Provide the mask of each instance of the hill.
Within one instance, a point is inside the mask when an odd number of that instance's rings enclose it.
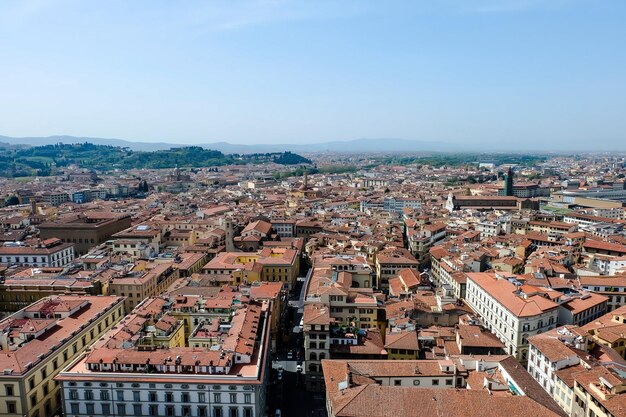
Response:
[[[281,152],[243,155],[237,154],[226,155],[219,151],[196,146],[174,148],[165,150],[145,151],[136,151],[126,147],[81,143],[79,144],[57,144],[31,147],[22,149],[8,148],[0,157],[0,176],[7,177],[19,177],[36,175],[41,176],[52,175],[60,168],[72,165],[102,171],[109,171],[115,169],[162,169],[178,167],[191,167],[195,168],[220,166],[232,164],[259,164],[271,162],[284,165],[310,164],[311,160],[290,152]]]

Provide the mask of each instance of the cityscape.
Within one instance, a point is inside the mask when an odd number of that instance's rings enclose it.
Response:
[[[89,170],[76,165],[54,166],[50,176],[3,178],[3,190],[0,301],[2,320],[2,416],[67,416],[140,415],[243,417],[272,415],[351,416],[387,416],[393,406],[403,415],[466,415],[457,410],[470,409],[473,415],[582,415],[622,416],[626,399],[626,157],[606,154],[566,155],[505,155],[524,162],[463,161],[444,155],[409,158],[399,164],[380,156],[349,154],[291,156],[307,160],[311,163],[283,165],[273,161],[194,168]]]
[[[0,417],[626,417],[626,47],[626,5],[618,0],[446,0],[442,2],[350,0],[277,0],[85,2],[73,0],[0,1],[0,227]]]

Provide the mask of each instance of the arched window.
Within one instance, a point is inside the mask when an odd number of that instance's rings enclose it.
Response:
[[[325,359],[325,353],[323,352],[322,351],[319,355],[319,359],[320,361],[324,359]]]
[[[317,360],[317,356],[315,352],[311,352],[309,358],[311,360]]]

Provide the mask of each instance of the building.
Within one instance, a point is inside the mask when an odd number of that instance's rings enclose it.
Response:
[[[388,354],[388,359],[397,360],[413,360],[418,359],[419,353],[419,346],[417,332],[413,329],[405,331],[388,331],[385,338],[385,343],[384,347]]]
[[[571,415],[578,417],[617,417],[626,415],[626,366],[617,364],[610,366],[601,366],[591,369],[587,372],[581,372],[576,374],[574,380],[574,398]]]
[[[376,276],[378,288],[385,290],[389,290],[389,280],[396,277],[402,269],[413,269],[417,271],[419,267],[419,262],[407,249],[401,248],[390,248],[377,253],[375,265]]]
[[[125,297],[125,305],[126,311],[130,311],[145,299],[163,293],[178,277],[178,269],[175,268],[173,262],[159,263],[141,261],[136,263],[130,271],[124,272],[113,278],[109,284],[109,294]]]
[[[235,285],[244,284],[261,281],[274,282],[281,282],[291,285],[295,284],[300,269],[299,255],[298,251],[291,248],[281,247],[267,247],[256,253],[232,252],[224,252],[220,253],[203,267],[203,273],[218,280]]]
[[[54,206],[58,206],[62,204],[70,201],[70,198],[68,194],[64,192],[46,192],[42,194],[42,200]]]
[[[478,416],[483,415],[509,417],[527,415],[554,417],[563,415],[560,409],[546,393],[541,390],[525,371],[515,368],[515,361],[508,357],[495,357],[483,356],[479,358],[463,357],[457,359],[402,361],[326,360],[322,363],[326,388],[326,408],[329,417],[375,417],[398,416],[409,417]]]
[[[61,410],[61,395],[59,387],[53,380],[63,368],[67,366],[97,340],[123,317],[123,299],[119,297],[67,296],[53,296],[38,301],[6,318],[0,322],[1,329],[0,340],[1,345],[0,359],[3,372],[0,376],[0,415],[7,417],[45,417],[54,415]]]
[[[330,358],[330,325],[331,321],[329,308],[321,304],[305,304],[303,315],[303,326],[306,366],[305,383],[308,391],[314,391],[321,392],[324,388],[324,384],[321,361]]]
[[[505,177],[504,189],[504,193],[502,193],[506,196],[513,196],[513,191],[514,174],[512,168],[513,167],[509,167],[507,173]]]
[[[249,304],[239,309],[227,326],[217,328],[218,336],[214,338],[199,325],[193,334],[196,339],[205,339],[205,347],[144,348],[130,343],[124,348],[116,347],[112,348],[105,345],[115,332],[110,332],[104,339],[62,371],[56,378],[61,384],[64,413],[67,417],[127,415],[222,417],[260,417],[265,415],[266,389],[269,382],[270,361],[269,346],[269,311],[256,304]]]
[[[591,347],[596,344],[609,347],[615,350],[622,358],[626,359],[626,306],[622,306],[603,316],[583,326],[582,329],[587,332]]]
[[[36,267],[63,267],[71,262],[74,258],[74,244],[70,243],[63,243],[59,238],[48,238],[50,239],[41,240],[32,245],[25,245],[20,242],[16,243],[6,243],[0,247],[0,262],[10,265],[14,265]]]
[[[81,255],[86,254],[90,248],[101,244],[105,242],[114,234],[131,226],[131,218],[130,214],[99,211],[89,211],[80,214],[62,218],[56,221],[43,223],[38,226],[41,239],[58,238],[67,243],[73,243],[76,254]]]
[[[63,275],[63,268],[27,268],[7,277],[0,278],[0,311],[18,311],[43,298],[54,295],[101,295],[103,291],[103,279],[97,274],[79,279],[71,275]]]
[[[626,305],[626,275],[622,275],[618,276],[580,276],[578,279],[580,284],[583,289],[602,295],[608,298],[608,303],[607,308],[609,312],[614,310],[622,306]]]
[[[535,199],[519,199],[513,196],[455,196],[450,192],[445,206],[447,210],[451,212],[459,210],[469,209],[480,210],[515,210],[528,209],[539,210],[539,201]]]
[[[580,362],[579,354],[586,352],[586,338],[584,332],[580,330],[577,326],[563,326],[544,333],[529,337],[529,355],[527,369],[529,373],[548,393],[554,397],[560,397],[560,393],[555,393],[556,373],[562,369],[578,365]]]
[[[466,303],[480,316],[485,327],[492,331],[504,344],[509,354],[516,356],[519,360],[525,363],[528,357],[528,338],[532,335],[550,330],[556,327],[558,321],[559,305],[540,294],[526,294],[520,288],[521,284],[513,278],[508,279],[498,274],[482,272],[484,273],[467,273]]]

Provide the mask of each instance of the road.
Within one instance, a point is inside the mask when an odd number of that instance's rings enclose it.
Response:
[[[307,392],[304,383],[304,374],[296,372],[296,368],[299,363],[306,373],[305,363],[301,360],[304,356],[303,335],[300,331],[293,332],[294,328],[298,326],[302,317],[302,311],[306,286],[310,274],[307,271],[305,282],[299,282],[293,289],[290,295],[286,314],[283,316],[282,325],[289,337],[287,343],[277,343],[277,351],[272,362],[272,376],[268,401],[270,411],[269,416],[274,416],[276,409],[280,409],[283,417],[326,417],[324,394]],[[283,368],[283,377],[279,381],[275,376],[279,368]],[[290,359],[288,352],[293,353]]]

